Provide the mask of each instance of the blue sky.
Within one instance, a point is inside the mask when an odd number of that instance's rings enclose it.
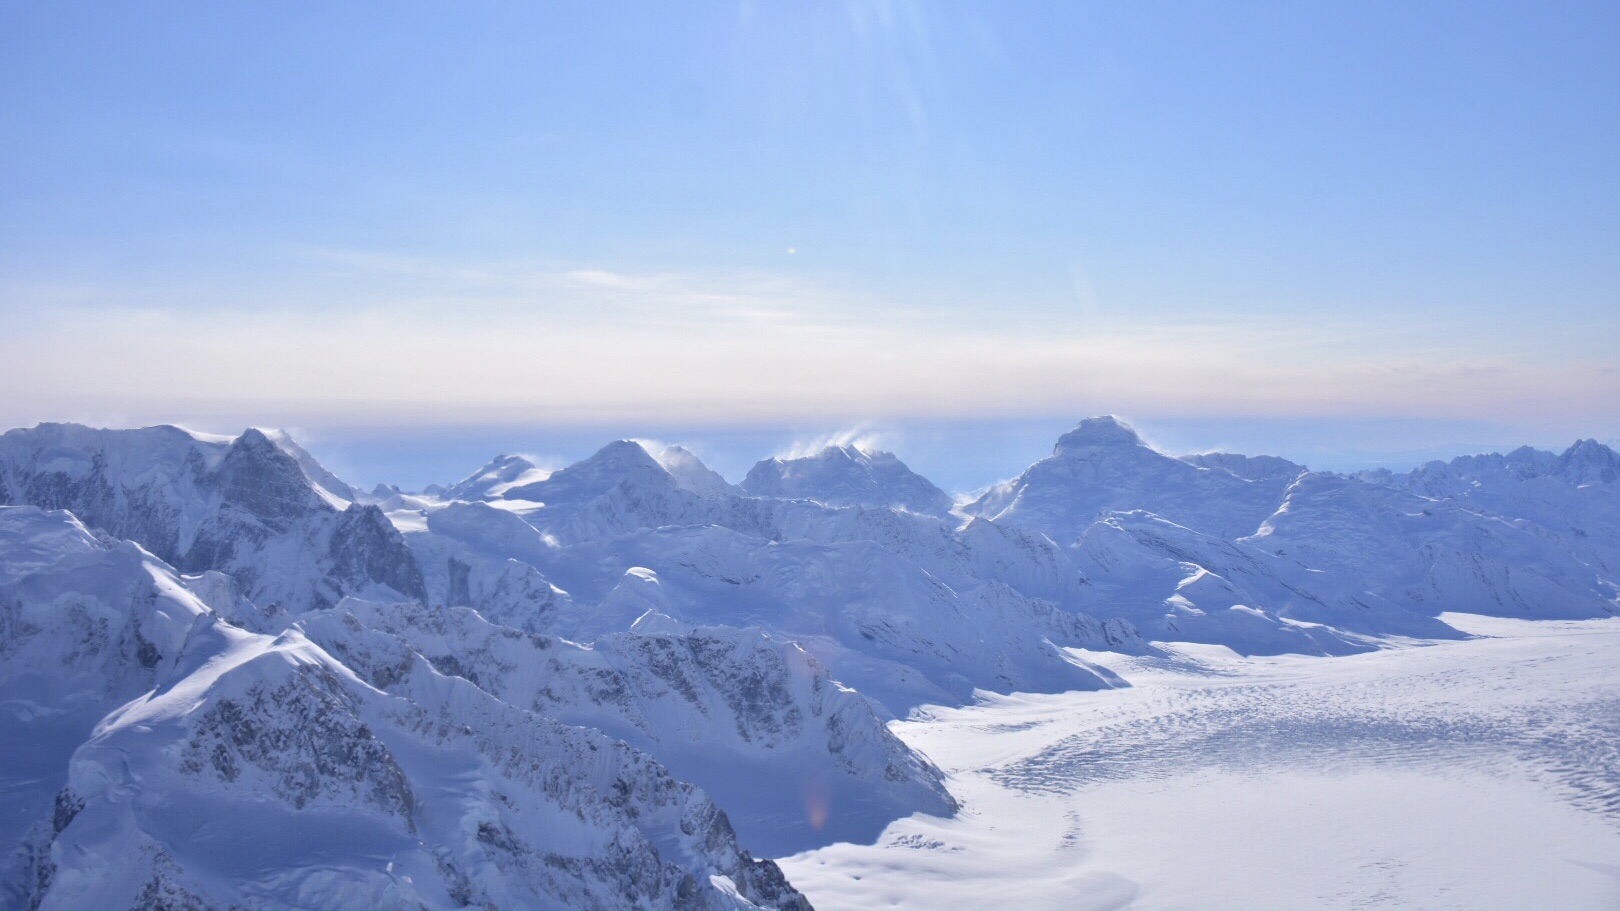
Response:
[[[875,428],[904,456],[964,488],[1013,472],[1080,415],[1121,412],[1171,448],[1261,448],[1335,468],[1459,450],[1620,434],[1620,7],[1610,4],[728,3],[676,4],[6,4],[0,22],[0,425],[63,418],[115,424],[173,421],[218,431],[270,424],[294,427],[360,480],[455,478],[498,448],[576,457],[613,435],[696,441],[724,468],[847,426]]]

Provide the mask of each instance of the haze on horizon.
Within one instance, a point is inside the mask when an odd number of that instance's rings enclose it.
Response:
[[[98,4],[8,5],[0,20],[0,427],[63,419],[108,424],[171,422],[232,433],[247,425],[291,426],[360,480],[453,481],[495,450],[528,448],[573,458],[613,435],[700,441],[727,474],[798,439],[859,424],[886,431],[918,469],[959,464],[958,490],[1014,472],[1084,414],[1119,412],[1174,449],[1251,448],[1333,468],[1504,446],[1620,435],[1620,11],[1613,4],[1360,6],[879,3],[798,5],[729,2],[612,7],[192,6],[176,17]]]

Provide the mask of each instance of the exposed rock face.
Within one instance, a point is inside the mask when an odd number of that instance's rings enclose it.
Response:
[[[415,802],[404,774],[386,748],[355,715],[337,676],[318,665],[303,665],[278,684],[255,683],[239,696],[218,699],[199,717],[181,753],[180,771],[190,776],[209,775],[217,785],[236,785],[247,775],[265,777],[268,792],[297,809],[363,807],[397,817],[409,824]],[[275,715],[280,723],[267,723]]]
[[[322,602],[374,586],[379,586],[408,597],[425,598],[425,590],[421,572],[396,529],[378,507],[370,505],[354,505],[340,513],[328,543],[327,591],[322,592]]]

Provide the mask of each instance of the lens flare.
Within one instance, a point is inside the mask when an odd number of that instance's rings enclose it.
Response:
[[[830,813],[830,802],[824,782],[815,777],[806,782],[804,797],[806,819],[813,830],[819,832],[826,826]]]

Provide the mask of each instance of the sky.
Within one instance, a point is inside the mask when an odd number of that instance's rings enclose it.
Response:
[[[570,461],[619,436],[687,442],[735,481],[754,459],[841,434],[876,438],[953,490],[1013,475],[1083,415],[1119,413],[1169,450],[1265,450],[1329,469],[1404,464],[1463,451],[1620,437],[1620,7],[1615,4],[937,2],[6,4],[0,7],[0,427],[63,419],[117,426],[170,422],[225,433],[250,425],[287,427],[354,481],[453,481],[501,450]]]

